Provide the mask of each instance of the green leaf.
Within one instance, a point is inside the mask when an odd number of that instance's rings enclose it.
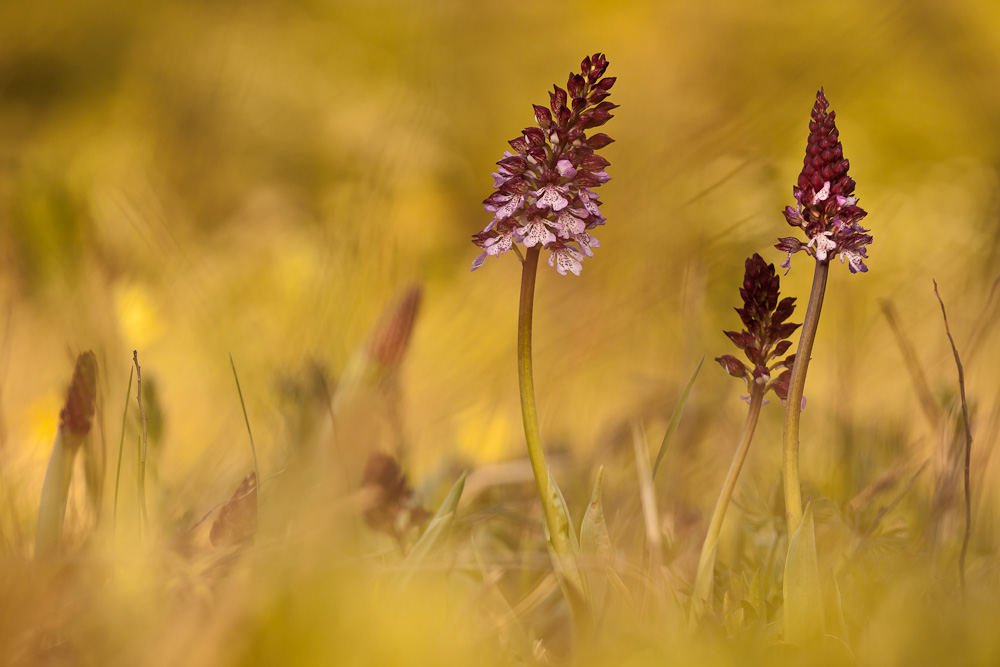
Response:
[[[451,489],[422,535],[405,559],[403,564],[410,565],[419,563],[423,560],[450,536],[453,521],[465,484],[467,473],[463,472]]]
[[[572,524],[565,499],[549,470],[548,479],[547,512],[550,512],[548,535],[550,553],[564,594],[569,602],[575,616],[584,627],[588,626],[592,620],[590,591],[581,571],[577,559],[580,549],[578,538]]]
[[[818,566],[815,538],[814,520],[811,504],[807,504],[802,521],[790,540],[785,567],[783,587],[785,631],[785,640],[792,644],[800,646],[824,633],[824,606]]]
[[[657,471],[671,441],[679,425],[683,410],[694,382],[699,373],[705,358],[703,356],[698,365],[690,378],[677,403],[672,414],[665,434],[652,469],[652,477],[655,478]]]

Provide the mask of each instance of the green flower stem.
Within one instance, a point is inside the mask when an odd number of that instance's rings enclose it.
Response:
[[[536,408],[532,366],[532,329],[534,293],[539,253],[539,247],[535,246],[527,250],[523,262],[518,327],[518,343],[517,350],[519,381],[522,415],[529,458],[539,494],[542,500],[548,527],[552,527],[549,504],[545,501],[548,496],[548,470],[542,448]]]
[[[799,468],[799,425],[805,381],[823,303],[829,270],[829,261],[817,261],[809,300],[789,385],[783,433],[783,452],[784,490],[788,536],[792,536],[802,520],[803,514]]]
[[[576,560],[579,545],[562,496],[547,466],[542,447],[536,407],[532,368],[531,342],[534,292],[540,248],[536,246],[527,250],[523,259],[518,328],[518,369],[522,414],[529,457],[543,509],[549,545],[563,589],[578,625],[585,626],[590,622],[589,596],[588,589]]]
[[[64,434],[64,428],[60,425],[57,432],[43,485],[39,508],[35,552],[36,558],[54,555],[58,552],[61,546],[64,522],[75,457],[81,442]]]
[[[730,503],[737,480],[747,456],[758,420],[766,388],[753,382],[748,412],[741,436],[713,513],[700,557],[693,591],[691,611],[691,621],[695,623],[702,614],[711,597],[714,580],[713,574],[718,540],[726,512]]]

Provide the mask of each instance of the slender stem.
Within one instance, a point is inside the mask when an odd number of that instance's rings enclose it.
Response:
[[[243,413],[248,434],[254,468],[255,484],[257,491],[256,496],[258,517],[260,514],[260,486],[262,482],[259,470],[254,441],[246,408],[234,361],[232,354],[230,354],[231,365]]]
[[[142,440],[141,435],[137,437],[137,454],[139,458],[139,463],[137,475],[137,490],[141,513],[141,520],[138,524],[138,531],[140,538],[144,537],[148,532],[149,523],[145,500],[145,465],[142,459]]]
[[[548,494],[548,471],[542,447],[536,407],[532,368],[532,325],[534,292],[539,254],[539,247],[535,246],[527,250],[522,269],[518,330],[518,339],[517,352],[520,396],[525,435],[531,466],[544,509],[548,526],[552,528],[547,500]]]
[[[592,623],[588,588],[576,560],[577,538],[562,496],[546,464],[542,447],[536,407],[532,368],[531,340],[534,292],[540,249],[537,245],[527,250],[523,260],[518,329],[518,366],[521,407],[529,458],[543,510],[548,544],[563,589],[577,628],[590,628]]]
[[[143,534],[148,533],[149,524],[145,493],[145,473],[147,446],[148,440],[147,417],[143,407],[142,398],[141,369],[138,361],[137,350],[133,350],[133,357],[136,374],[137,393],[136,398],[142,422],[142,430],[139,451],[138,491],[142,522]]]
[[[799,424],[805,381],[823,303],[829,269],[829,261],[817,261],[809,300],[789,385],[783,433],[783,451],[784,491],[788,532],[789,539],[801,521],[803,515],[799,469]]]
[[[716,549],[723,522],[734,491],[737,480],[747,456],[758,420],[765,392],[764,387],[754,383],[751,390],[749,408],[740,439],[725,479],[711,519],[700,557],[697,571],[691,610],[691,617],[694,621],[711,597]]]
[[[125,431],[127,420],[129,401],[134,369],[130,369],[130,375],[127,388],[123,412],[121,433],[115,484],[112,533],[113,539],[116,534],[119,490],[121,469],[123,454]]]
[[[964,368],[950,329],[944,303],[939,294],[937,283],[933,280],[935,293],[941,308],[947,335],[952,349],[957,369],[966,444],[965,448],[964,471],[965,519],[965,530],[959,560],[959,568],[961,591],[964,600],[966,593],[966,572],[965,563],[972,529],[970,476],[971,452],[973,441],[966,396]]]

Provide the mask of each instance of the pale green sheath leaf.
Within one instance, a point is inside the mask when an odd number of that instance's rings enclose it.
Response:
[[[603,607],[608,587],[606,572],[611,560],[611,541],[604,514],[602,496],[603,466],[598,469],[591,497],[580,528],[580,546],[582,555],[594,566],[585,572],[595,607],[599,612]]]
[[[807,504],[802,521],[790,540],[785,567],[783,587],[785,631],[785,640],[794,645],[801,645],[822,635],[824,631],[824,609],[817,557],[813,514],[811,504]]]

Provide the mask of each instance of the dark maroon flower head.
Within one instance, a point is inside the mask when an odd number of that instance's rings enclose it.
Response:
[[[97,364],[95,355],[91,350],[78,355],[73,375],[64,406],[60,413],[60,424],[67,434],[75,436],[77,439],[85,437],[90,431],[95,411],[97,375]]]
[[[873,239],[858,223],[867,215],[858,205],[854,195],[855,183],[848,174],[849,162],[844,155],[835,121],[836,113],[828,110],[829,104],[822,89],[818,93],[811,115],[810,128],[803,168],[793,189],[797,207],[785,207],[784,214],[789,225],[802,228],[809,240],[805,243],[794,237],[781,238],[775,247],[787,253],[788,257],[781,267],[789,268],[792,253],[804,251],[820,262],[827,262],[837,254],[843,264],[846,260],[852,273],[866,272],[867,247]]]
[[[500,256],[518,242],[528,249],[537,245],[550,251],[549,262],[561,275],[569,272],[579,275],[584,257],[592,257],[600,242],[588,232],[605,222],[594,189],[611,179],[606,170],[610,163],[595,152],[614,141],[604,133],[587,133],[609,121],[616,106],[607,100],[616,77],[603,77],[608,65],[605,55],[598,53],[583,59],[580,73],[570,73],[565,89],[555,86],[549,97],[549,106],[534,105],[535,127],[526,128],[521,135],[509,142],[513,150],[505,152],[493,176],[495,191],[484,201],[485,209],[493,214],[493,219],[484,230],[473,235],[473,242],[484,251],[472,263],[473,270],[482,266],[488,256]]]
[[[730,331],[724,332],[744,353],[749,362],[748,366],[732,355],[724,355],[716,359],[730,375],[763,386],[765,392],[773,388],[781,400],[786,400],[791,367],[795,355],[782,359],[792,344],[787,338],[801,325],[787,322],[793,311],[795,299],[789,296],[779,301],[780,280],[773,264],[768,264],[758,253],[746,260],[744,280],[740,292],[744,305],[736,310],[746,328],[740,332]],[[774,373],[780,369],[785,369],[779,374]]]

